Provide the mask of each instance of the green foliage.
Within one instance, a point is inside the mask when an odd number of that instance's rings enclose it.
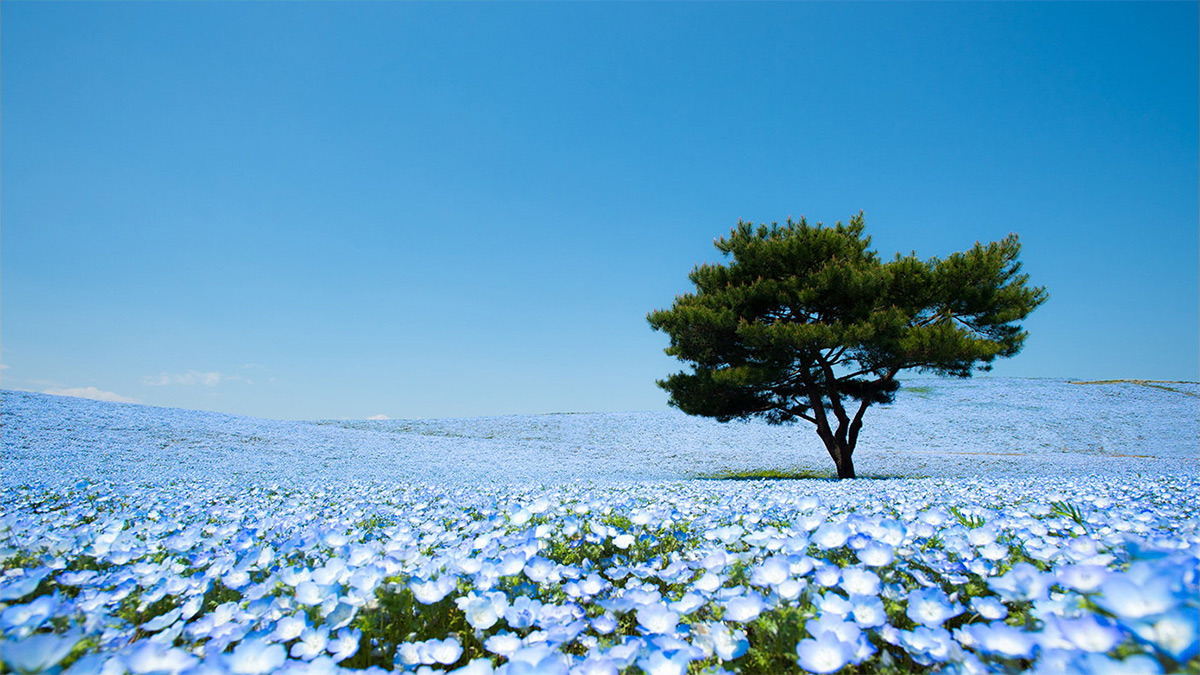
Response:
[[[132,593],[120,602],[114,615],[134,626],[139,626],[174,609],[177,605],[176,599],[171,596],[166,596],[151,603],[146,603],[142,598],[142,594],[140,590]]]
[[[970,529],[976,529],[982,527],[986,522],[983,517],[976,515],[965,514],[957,506],[951,506],[950,510],[960,524]]]
[[[586,528],[572,536],[549,539],[539,555],[560,564],[573,566],[582,564],[587,561],[609,565],[633,565],[647,562],[657,558],[665,559],[671,555],[694,547],[690,533],[683,527],[648,529],[641,532],[629,531],[634,535],[634,542],[626,549],[618,548],[610,537],[590,542],[588,535],[590,528]],[[611,518],[616,523],[626,523],[620,529],[629,530],[633,525],[623,516]]]
[[[782,606],[764,612],[746,626],[746,635],[750,646],[746,654],[735,661],[738,672],[745,674],[764,674],[797,672],[795,647],[801,639],[809,637],[804,630],[805,620],[811,616],[811,608],[807,615],[800,609],[795,607]]]
[[[1084,385],[1125,384],[1131,384],[1154,388],[1166,391],[1183,394],[1188,396],[1199,397],[1196,393],[1169,385],[1186,384],[1195,384],[1194,382],[1180,381],[1144,380],[1136,379],[1113,379],[1109,380],[1083,381],[1070,381],[1069,384]]]
[[[80,639],[58,665],[57,668],[66,669],[85,655],[99,650],[100,642],[98,638],[94,636],[86,635]]]
[[[678,296],[670,308],[650,312],[648,322],[671,338],[666,352],[692,367],[658,382],[670,395],[670,404],[688,413],[722,420],[761,418],[770,423],[812,422],[837,465],[839,477],[854,477],[850,460],[867,406],[892,401],[899,387],[896,375],[907,368],[961,377],[989,368],[996,358],[1017,355],[1027,336],[1018,323],[1048,298],[1043,287],[1030,287],[1018,261],[1020,245],[1016,235],[943,258],[918,259],[913,253],[884,262],[871,248],[861,213],[845,224],[809,226],[804,219],[768,226],[741,222],[714,245],[732,260],[727,264],[699,264],[689,275],[696,291]]]
[[[482,643],[451,596],[430,605],[418,603],[408,585],[397,585],[377,590],[375,605],[359,613],[353,625],[363,631],[358,652],[340,665],[359,670],[375,665],[391,671],[398,645],[404,642],[422,641],[435,638],[442,639],[452,635],[458,638],[464,650],[460,659],[447,669],[459,668],[473,659],[487,656]]]
[[[1082,526],[1086,526],[1086,520],[1080,508],[1072,503],[1064,501],[1053,501],[1051,504],[1051,512],[1052,514],[1067,518]]]

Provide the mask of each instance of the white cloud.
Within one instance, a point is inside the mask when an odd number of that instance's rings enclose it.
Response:
[[[93,386],[86,387],[64,388],[57,388],[45,389],[42,393],[54,395],[78,397],[102,401],[128,403],[137,403],[137,400],[117,394],[113,392],[101,390]]]
[[[6,364],[0,363],[0,370],[5,370],[9,368],[10,367]]]
[[[378,414],[367,417],[367,420],[378,421],[388,420],[392,419],[387,415],[383,414]]]
[[[225,375],[216,371],[203,372],[195,370],[190,370],[184,373],[171,373],[163,372],[156,375],[150,375],[142,377],[142,383],[151,386],[163,386],[174,384],[187,386],[200,385],[211,387],[217,386],[223,381],[242,381],[252,385],[252,382],[239,376]]]

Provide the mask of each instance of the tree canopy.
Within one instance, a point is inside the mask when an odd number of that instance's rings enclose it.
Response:
[[[995,358],[1016,356],[1028,335],[1018,324],[1049,297],[1044,288],[1030,286],[1018,260],[1020,244],[1016,234],[942,258],[918,259],[914,252],[885,262],[871,249],[861,212],[844,224],[810,226],[805,219],[767,226],[741,222],[714,244],[731,262],[699,265],[688,275],[696,291],[678,296],[671,307],[649,313],[649,324],[671,338],[666,353],[692,366],[657,383],[670,394],[670,404],[690,414],[725,420],[759,418],[777,424],[803,420],[813,424],[843,478],[855,477],[852,458],[866,409],[873,403],[891,403],[900,385],[896,375],[908,369],[961,377],[990,368]]]

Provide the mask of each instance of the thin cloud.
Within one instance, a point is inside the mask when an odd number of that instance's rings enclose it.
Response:
[[[138,403],[137,400],[117,394],[113,392],[101,390],[93,386],[86,387],[64,388],[55,388],[45,389],[42,393],[54,395],[77,397],[109,402],[132,403]]]
[[[163,372],[156,375],[148,375],[141,378],[142,383],[149,386],[165,386],[169,385],[198,386],[214,387],[224,381],[240,381],[249,384],[254,384],[250,379],[235,375],[226,375],[217,371],[206,371],[190,370],[184,373],[173,373]]]
[[[384,414],[376,414],[378,415],[373,415],[366,418],[367,420],[374,421],[378,421],[389,420],[391,419],[388,415]]]

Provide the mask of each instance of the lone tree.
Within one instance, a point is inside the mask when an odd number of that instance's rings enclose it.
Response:
[[[741,222],[714,245],[732,260],[728,265],[702,263],[688,275],[697,290],[677,297],[671,308],[649,313],[650,326],[669,335],[671,345],[664,351],[693,367],[657,383],[670,394],[670,404],[687,413],[721,420],[761,418],[774,425],[803,420],[813,424],[836,466],[839,478],[855,478],[853,455],[866,409],[873,403],[891,403],[900,385],[895,376],[906,369],[970,378],[973,369],[988,371],[996,358],[1018,354],[1027,335],[1018,324],[1049,297],[1043,287],[1030,287],[1018,261],[1020,246],[1017,235],[942,258],[920,259],[912,254],[884,262],[870,249],[861,212],[846,224],[808,226],[805,219],[767,226]]]

